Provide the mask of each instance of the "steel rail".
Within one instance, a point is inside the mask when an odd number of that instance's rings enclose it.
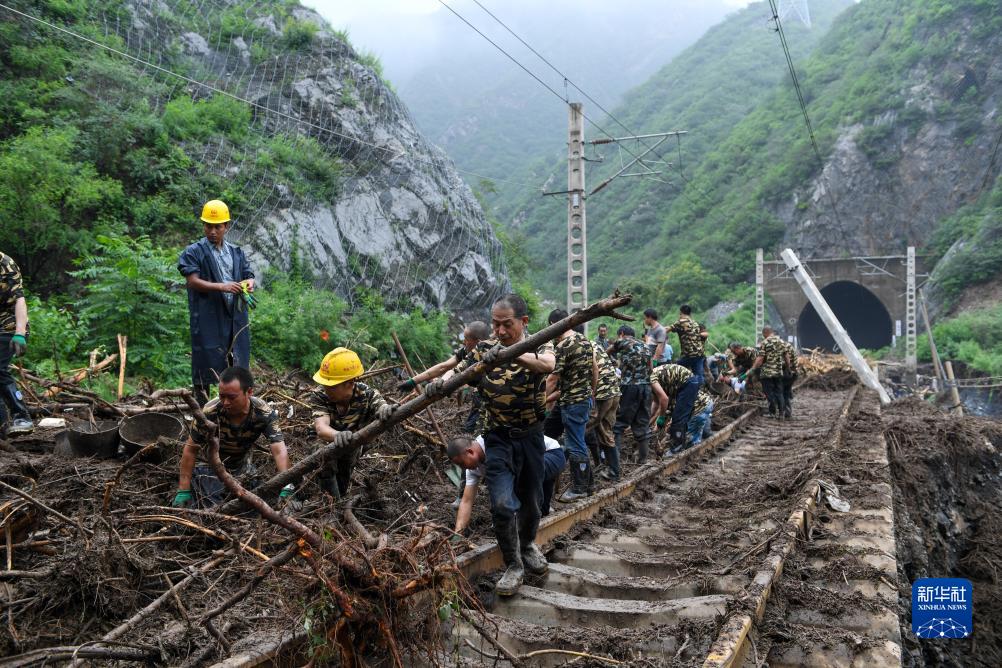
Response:
[[[805,490],[796,507],[785,523],[781,534],[772,545],[769,553],[756,573],[750,585],[735,597],[738,604],[728,614],[715,641],[711,646],[707,656],[703,663],[703,668],[727,668],[740,665],[748,651],[751,629],[762,620],[773,587],[781,576],[786,560],[794,551],[799,541],[808,535],[816,515],[816,509],[822,486],[816,478],[805,483]],[[852,407],[861,385],[854,385],[851,390],[819,453],[837,448],[841,443]]]

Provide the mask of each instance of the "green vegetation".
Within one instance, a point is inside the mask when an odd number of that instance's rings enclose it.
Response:
[[[755,247],[772,248],[782,240],[786,228],[771,212],[809,198],[806,188],[821,167],[811,148],[776,34],[763,28],[767,14],[758,3],[727,18],[645,84],[632,91],[613,113],[636,132],[680,128],[690,131],[680,144],[662,152],[664,159],[681,164],[657,180],[621,179],[589,200],[589,228],[590,294],[593,299],[619,286],[634,292],[642,303],[669,312],[688,299],[703,308],[742,289],[753,270]],[[990,0],[874,0],[856,4],[845,2],[811,3],[815,27],[810,32],[791,21],[785,27],[821,152],[827,156],[840,132],[853,123],[863,125],[856,142],[878,170],[894,167],[899,141],[916,133],[929,119],[946,123],[959,141],[998,134],[999,125],[982,121],[989,92],[957,80],[957,70],[989,71],[993,50],[990,40],[1002,30],[1002,16]],[[501,209],[502,220],[515,220],[517,211],[527,213],[517,229],[526,236],[534,284],[556,288],[544,296],[558,299],[565,264],[564,203],[561,198],[540,198],[534,193]],[[1002,267],[997,204],[984,200],[944,223],[937,245],[941,254],[958,238],[972,240],[944,278],[952,290],[990,278]],[[930,111],[908,100],[910,88],[931,85],[943,101]],[[563,163],[553,161],[539,170],[561,182]],[[589,183],[598,183],[606,168],[590,166]]]
[[[954,317],[939,322],[933,326],[933,333],[939,354],[942,359],[962,360],[971,368],[985,373],[991,376],[1002,376],[1002,339],[999,335],[1002,330],[1002,306],[996,305],[989,308],[966,312]],[[928,337],[924,335],[918,338],[918,353],[920,361],[931,362],[931,355]]]
[[[127,62],[33,23],[13,20],[0,24],[0,247],[22,267],[29,296],[31,335],[26,365],[47,378],[86,365],[92,349],[104,354],[117,351],[116,335],[127,335],[129,384],[186,385],[190,380],[187,297],[176,263],[180,248],[202,235],[196,212],[210,195],[224,198],[238,217],[244,204],[243,193],[285,184],[295,196],[334,203],[339,193],[345,165],[309,136],[265,133],[246,103],[224,94],[191,96]],[[395,330],[414,359],[437,360],[448,354],[446,314],[389,311],[376,295],[360,294],[355,310],[332,293],[315,288],[294,251],[290,274],[268,276],[258,293],[259,305],[251,317],[252,359],[276,368],[314,370],[326,352],[339,345],[354,346],[367,364],[396,355],[390,332]],[[315,24],[290,16],[296,2],[237,3],[209,15],[212,26],[199,25],[198,16],[182,7],[160,13],[163,26],[247,41],[255,62],[310,48],[318,32]],[[33,10],[47,20],[64,24],[104,42],[117,41],[94,28],[89,12],[124,13],[124,2],[113,0],[95,6],[73,0],[47,0]],[[107,376],[86,386],[109,397],[115,392],[115,380]],[[256,21],[269,15],[283,31],[275,36]],[[379,59],[367,53],[359,60],[382,75]],[[223,174],[215,171],[226,164],[240,166]],[[188,61],[165,62],[183,71]],[[166,58],[179,57],[175,50],[163,53]]]

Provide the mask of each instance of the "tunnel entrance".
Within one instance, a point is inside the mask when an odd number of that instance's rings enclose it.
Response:
[[[858,348],[878,349],[892,344],[892,323],[890,315],[880,300],[870,291],[857,283],[845,281],[837,281],[820,290],[830,307]],[[812,304],[808,303],[802,311],[798,320],[798,336],[800,346],[804,348],[821,348],[827,351],[834,351],[835,343],[833,338],[817,313]]]

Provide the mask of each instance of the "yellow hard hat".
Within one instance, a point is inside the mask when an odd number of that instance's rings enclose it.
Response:
[[[324,386],[334,386],[358,377],[364,373],[364,368],[357,354],[349,349],[342,347],[338,347],[326,354],[318,370],[313,377],[314,381]]]
[[[209,224],[223,224],[230,221],[230,216],[228,208],[226,204],[220,200],[211,200],[204,204],[201,216],[201,220]]]

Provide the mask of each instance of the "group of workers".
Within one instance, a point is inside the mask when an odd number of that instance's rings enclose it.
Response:
[[[569,467],[571,483],[557,501],[571,503],[593,494],[596,470],[609,483],[620,480],[623,436],[629,428],[636,444],[632,460],[643,465],[650,455],[652,434],[665,425],[672,454],[699,443],[710,433],[715,399],[705,386],[708,371],[715,378],[760,379],[772,415],[790,418],[796,358],[792,348],[767,327],[759,350],[733,343],[724,357],[708,361],[705,352],[707,329],[693,319],[689,305],[682,305],[677,321],[665,328],[652,308],[645,311],[643,335],[623,324],[611,340],[607,325],[600,325],[595,341],[586,338],[580,325],[513,359],[500,360],[501,351],[526,339],[529,316],[525,299],[510,293],[492,304],[490,323],[474,322],[464,327],[463,344],[450,358],[398,384],[398,392],[422,391],[434,399],[446,392],[446,380],[482,361],[489,367],[475,384],[471,411],[464,421],[464,432],[448,443],[447,456],[465,471],[465,488],[459,501],[455,531],[463,534],[468,528],[478,485],[484,481],[489,492],[493,528],[507,568],[497,584],[497,593],[508,596],[518,589],[526,573],[545,574],[548,562],[534,540],[541,517],[549,512],[559,474]],[[220,459],[228,471],[252,488],[256,472],[249,454],[262,437],[267,441],[277,472],[288,470],[290,461],[275,409],[255,395],[255,382],[249,368],[250,339],[248,310],[254,308],[254,275],[242,250],[225,239],[231,221],[225,203],[214,199],[203,206],[204,238],[184,249],[177,267],[186,280],[190,318],[193,390],[206,416],[219,427],[214,435],[195,423],[183,448],[174,506],[210,506],[220,502],[226,490],[200,452],[214,436],[218,438]],[[328,352],[312,379],[321,387],[303,402],[310,407],[316,438],[334,447],[318,476],[319,488],[336,499],[345,497],[361,449],[352,434],[371,422],[387,420],[397,407],[361,380],[364,368],[356,352],[340,347]],[[11,259],[0,253],[0,416],[6,430],[31,429],[31,419],[8,369],[11,356],[25,353],[28,318],[19,271]],[[297,510],[302,501],[291,483],[278,493],[284,509]],[[668,334],[678,336],[680,356],[674,364]],[[549,314],[551,325],[569,316],[558,308]],[[218,385],[218,397],[208,400],[211,386]]]

